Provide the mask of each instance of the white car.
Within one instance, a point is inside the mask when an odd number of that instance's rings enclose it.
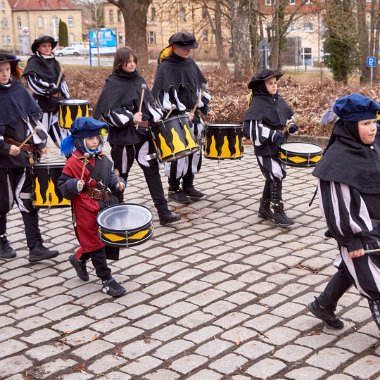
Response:
[[[71,47],[64,47],[63,49],[59,49],[56,53],[57,56],[61,56],[70,55],[78,56],[80,55],[80,51],[77,47],[73,47],[69,46]]]

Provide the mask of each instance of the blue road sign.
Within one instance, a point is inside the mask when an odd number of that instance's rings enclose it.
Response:
[[[89,37],[91,48],[96,48],[97,46],[97,37],[99,41],[99,47],[116,47],[117,45],[116,35],[116,31],[112,29],[101,28],[97,30],[91,29],[89,32]],[[96,35],[98,32],[98,36]]]
[[[376,67],[376,57],[372,56],[368,56],[367,59],[367,67]]]

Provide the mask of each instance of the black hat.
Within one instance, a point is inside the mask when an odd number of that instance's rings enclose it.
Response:
[[[253,87],[254,82],[260,81],[264,81],[271,78],[275,77],[277,80],[284,75],[280,71],[268,69],[264,69],[256,75],[252,77],[251,81],[249,82],[248,87],[250,89],[254,88]]]
[[[377,114],[380,110],[380,105],[369,98],[358,94],[353,94],[343,97],[339,98],[336,102],[333,108],[335,113],[341,120],[346,121],[356,121],[365,120],[376,119]]]
[[[53,50],[56,47],[58,42],[54,40],[54,38],[50,36],[45,35],[36,39],[33,43],[31,47],[32,52],[35,53],[36,53],[38,48],[40,44],[44,43],[48,43],[47,42],[51,44]]]
[[[9,54],[0,52],[0,63],[9,62],[11,66],[11,70],[12,69],[16,68],[17,65],[20,60],[19,58],[14,55]]]
[[[173,45],[189,49],[194,49],[198,47],[198,44],[195,37],[193,33],[187,32],[177,32],[172,35],[169,39],[169,45]]]

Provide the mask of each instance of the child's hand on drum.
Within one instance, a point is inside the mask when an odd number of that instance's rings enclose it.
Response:
[[[47,155],[48,151],[47,147],[45,147],[40,149],[39,150],[40,154],[43,155]]]
[[[77,189],[79,194],[83,189],[85,184],[83,180],[78,180],[77,185]]]
[[[194,113],[192,112],[187,112],[185,113],[188,117],[190,122],[191,121],[192,121],[194,117]]]
[[[20,149],[20,148],[15,145],[11,145],[9,152],[9,153],[11,156],[15,156],[15,157],[19,155],[21,150]]]
[[[125,184],[123,182],[119,182],[116,187],[117,187],[117,190],[122,191],[125,189]]]
[[[207,114],[207,117],[210,122],[213,122],[215,120],[216,116],[215,112],[211,110],[209,110]]]

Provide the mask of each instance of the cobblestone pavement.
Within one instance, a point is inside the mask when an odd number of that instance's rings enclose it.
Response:
[[[205,159],[202,171],[196,178],[197,186],[208,195],[205,199],[186,207],[171,203],[170,208],[182,214],[182,220],[173,226],[160,226],[139,167],[133,167],[125,197],[127,201],[150,206],[154,215],[155,233],[151,240],[137,247],[123,250],[121,261],[111,263],[114,276],[127,288],[127,295],[114,300],[100,292],[100,284],[91,266],[90,282],[81,282],[68,262],[68,257],[77,246],[72,227],[69,207],[40,211],[42,231],[48,246],[58,248],[61,253],[56,259],[32,265],[27,262],[27,251],[20,215],[15,208],[10,215],[8,223],[10,236],[18,253],[17,259],[0,261],[0,378],[8,379],[121,380],[133,379],[162,380],[189,379],[194,380],[300,379],[315,380],[380,379],[379,334],[365,301],[354,288],[344,296],[337,311],[345,322],[345,328],[338,332],[326,329],[307,310],[306,306],[322,288],[334,270],[332,263],[337,253],[334,241],[324,238],[324,223],[321,219],[317,200],[308,207],[315,185],[310,169],[288,168],[288,176],[284,183],[284,196],[289,213],[297,222],[294,228],[285,230],[259,219],[257,215],[258,204],[263,184],[251,147],[247,147],[243,159],[239,161],[228,160],[220,162]]]

